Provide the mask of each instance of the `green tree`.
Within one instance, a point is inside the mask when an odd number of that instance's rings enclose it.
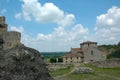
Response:
[[[58,58],[58,62],[63,62],[63,58]]]
[[[56,63],[57,62],[56,58],[50,58],[50,63]]]

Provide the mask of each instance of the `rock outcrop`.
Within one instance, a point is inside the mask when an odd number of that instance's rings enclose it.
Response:
[[[50,76],[46,67],[46,65],[42,58],[40,53],[38,51],[31,48],[25,47],[25,46],[21,44],[21,45],[13,47],[13,48],[6,50],[0,50],[0,80],[52,80],[54,79]]]

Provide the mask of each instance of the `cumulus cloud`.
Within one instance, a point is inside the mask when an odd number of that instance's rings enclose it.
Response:
[[[20,19],[22,15],[21,13],[17,13],[16,15],[15,13],[15,18],[18,19]]]
[[[24,32],[24,28],[22,26],[18,27],[14,26],[11,26],[10,29],[12,31],[19,31],[17,32],[23,33]]]
[[[102,14],[98,16],[97,17],[95,28],[94,27],[95,35],[94,32],[90,33],[89,29],[84,27],[80,24],[75,24],[71,29],[67,30],[66,27],[71,25],[74,22],[75,16],[72,14],[67,13],[62,10],[58,7],[52,3],[46,3],[42,5],[41,4],[38,0],[20,0],[23,2],[22,7],[22,13],[19,13],[15,16],[18,20],[22,15],[25,19],[26,20],[30,21],[34,20],[40,23],[53,23],[57,24],[58,27],[54,28],[54,29],[51,33],[47,34],[44,34],[39,32],[37,35],[37,37],[33,37],[32,35],[28,34],[23,34],[22,41],[25,45],[30,46],[32,45],[32,47],[37,49],[41,51],[65,51],[70,49],[70,47],[79,47],[79,43],[86,40],[91,40],[100,42],[104,43],[109,42],[109,43],[115,41],[113,42],[118,42],[120,39],[119,33],[120,31],[120,8],[114,6],[107,11],[107,13]],[[24,32],[24,31],[23,27],[16,27],[12,26],[11,29],[11,30],[15,30],[20,32]]]
[[[55,23],[61,26],[67,26],[73,23],[73,22],[75,18],[76,17],[72,14],[65,13],[64,11],[59,9],[59,7],[58,7],[52,3],[46,3],[43,5],[42,6],[40,2],[37,1],[39,0],[21,0],[23,1],[22,10],[24,12],[22,12],[24,16],[25,19],[29,21],[31,21],[33,19],[37,21],[37,22],[44,23]]]
[[[120,8],[115,6],[114,6],[108,10],[107,13],[99,15],[98,17],[97,15],[96,25],[95,29],[94,29],[96,33],[96,35],[100,37],[102,39],[104,40],[102,41],[110,42],[111,41],[118,42],[120,39],[119,35],[120,31]]]
[[[71,30],[67,31],[62,27],[60,25],[59,27],[54,29],[54,31],[50,34],[44,35],[46,34],[38,33],[37,38],[37,39],[40,45],[41,43],[43,47],[44,47],[46,48],[41,48],[42,51],[47,51],[45,50],[50,51],[67,51],[65,50],[69,51],[70,49],[70,47],[79,47],[80,42],[84,40],[85,38],[84,36],[88,35],[89,31],[88,28],[84,28],[81,24],[78,24],[74,26]]]
[[[46,34],[39,33],[37,37],[37,39],[41,40],[50,41],[54,42],[56,44],[60,43],[61,45],[63,43],[68,44],[69,42],[69,46],[72,41],[75,42],[73,41],[78,41],[78,43],[80,39],[81,41],[84,37],[83,36],[87,35],[89,32],[88,28],[84,28],[81,24],[78,24],[74,26],[71,30],[68,31],[64,30],[66,29],[60,26],[59,27],[54,29],[54,31],[50,34],[44,35]]]

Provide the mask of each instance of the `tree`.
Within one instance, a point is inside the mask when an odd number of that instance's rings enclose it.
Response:
[[[50,63],[56,63],[57,62],[56,58],[50,58]]]
[[[58,58],[58,62],[63,62],[63,58]]]

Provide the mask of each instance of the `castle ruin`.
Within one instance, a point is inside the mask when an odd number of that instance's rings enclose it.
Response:
[[[14,31],[9,31],[7,30],[8,26],[5,21],[5,17],[4,16],[0,16],[0,49],[10,49],[14,47],[15,46],[20,45],[21,35],[21,33]]]

